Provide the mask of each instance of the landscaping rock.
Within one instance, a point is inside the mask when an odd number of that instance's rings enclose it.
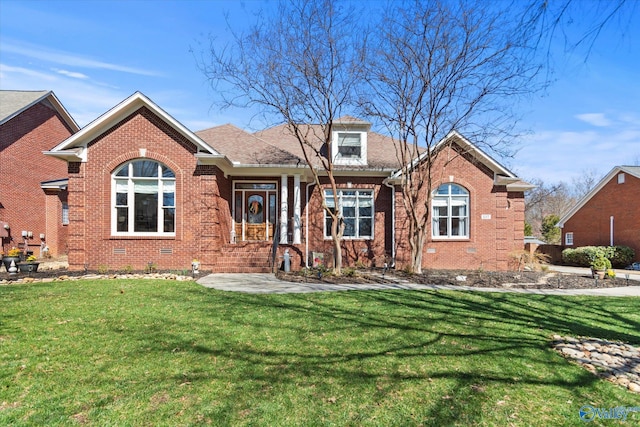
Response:
[[[626,388],[635,393],[640,393],[640,381],[636,372],[640,367],[640,349],[625,343],[589,338],[564,337],[557,335],[553,335],[553,347],[565,357],[575,361],[588,370],[598,376]]]

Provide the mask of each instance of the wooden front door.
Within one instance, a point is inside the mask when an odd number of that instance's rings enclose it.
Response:
[[[235,199],[235,227],[236,239],[239,241],[263,241],[272,239],[275,225],[276,205],[276,199],[275,184],[272,192],[270,188],[264,188],[266,184],[243,184],[241,189],[240,185],[236,184]]]

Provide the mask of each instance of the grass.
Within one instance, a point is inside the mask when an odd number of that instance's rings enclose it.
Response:
[[[550,346],[551,334],[591,336],[640,344],[640,298],[564,297],[487,293],[380,291],[276,295],[252,295],[214,291],[190,282],[139,280],[105,280],[5,286],[0,289],[0,425],[93,425],[97,426],[180,425],[360,426],[465,425],[491,426],[584,425],[577,414],[581,406],[590,404],[596,407],[640,406],[640,396],[600,379],[559,356]],[[628,422],[640,419],[640,413],[631,413]],[[608,426],[618,422],[605,420]]]

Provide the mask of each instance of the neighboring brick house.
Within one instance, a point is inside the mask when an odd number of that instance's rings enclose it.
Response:
[[[0,237],[4,253],[12,247],[19,247],[23,249],[26,241],[28,249],[39,257],[41,248],[48,247],[49,253],[55,256],[66,252],[66,218],[62,217],[66,209],[66,185],[67,167],[63,163],[42,154],[80,129],[52,91],[9,91],[1,90],[0,95]]]
[[[558,225],[562,230],[562,241],[565,247],[622,245],[632,247],[636,254],[636,258],[640,257],[640,166],[616,166],[585,196],[566,214],[560,220]]]
[[[330,262],[332,246],[321,198],[327,188],[325,176],[321,189],[315,184],[297,141],[281,125],[253,134],[228,124],[193,133],[141,93],[136,93],[45,154],[68,161],[69,169],[69,263],[71,269],[125,268],[142,269],[150,265],[163,269],[190,268],[192,258],[198,258],[203,269],[224,272],[269,271],[270,251],[277,241],[279,257],[288,249],[295,270],[320,258]],[[439,215],[425,250],[425,267],[466,268],[507,269],[507,253],[524,247],[524,190],[531,188],[456,132],[441,147],[440,179],[436,181],[434,209]],[[379,265],[394,256],[400,266],[407,261],[403,231],[406,224],[398,207],[400,195],[394,181],[398,165],[391,139],[371,131],[369,123],[345,116],[334,123],[335,174],[340,194],[339,204],[346,222],[343,259],[348,266],[358,263]],[[306,130],[313,132],[320,128],[309,125]]]

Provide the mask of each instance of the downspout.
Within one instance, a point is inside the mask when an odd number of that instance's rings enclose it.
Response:
[[[306,187],[305,194],[306,192],[305,213],[305,264],[306,268],[309,268],[309,261],[308,263],[309,255],[308,257],[309,251],[309,196],[309,189],[316,183],[306,183]]]
[[[389,267],[395,267],[396,254],[395,233],[395,189],[394,185],[389,183],[388,178],[382,181],[384,185],[391,189],[391,196],[392,194],[391,203],[391,207],[392,209],[391,214],[392,228],[391,226],[392,250],[392,265]]]
[[[614,216],[610,216],[610,246],[614,246]]]

